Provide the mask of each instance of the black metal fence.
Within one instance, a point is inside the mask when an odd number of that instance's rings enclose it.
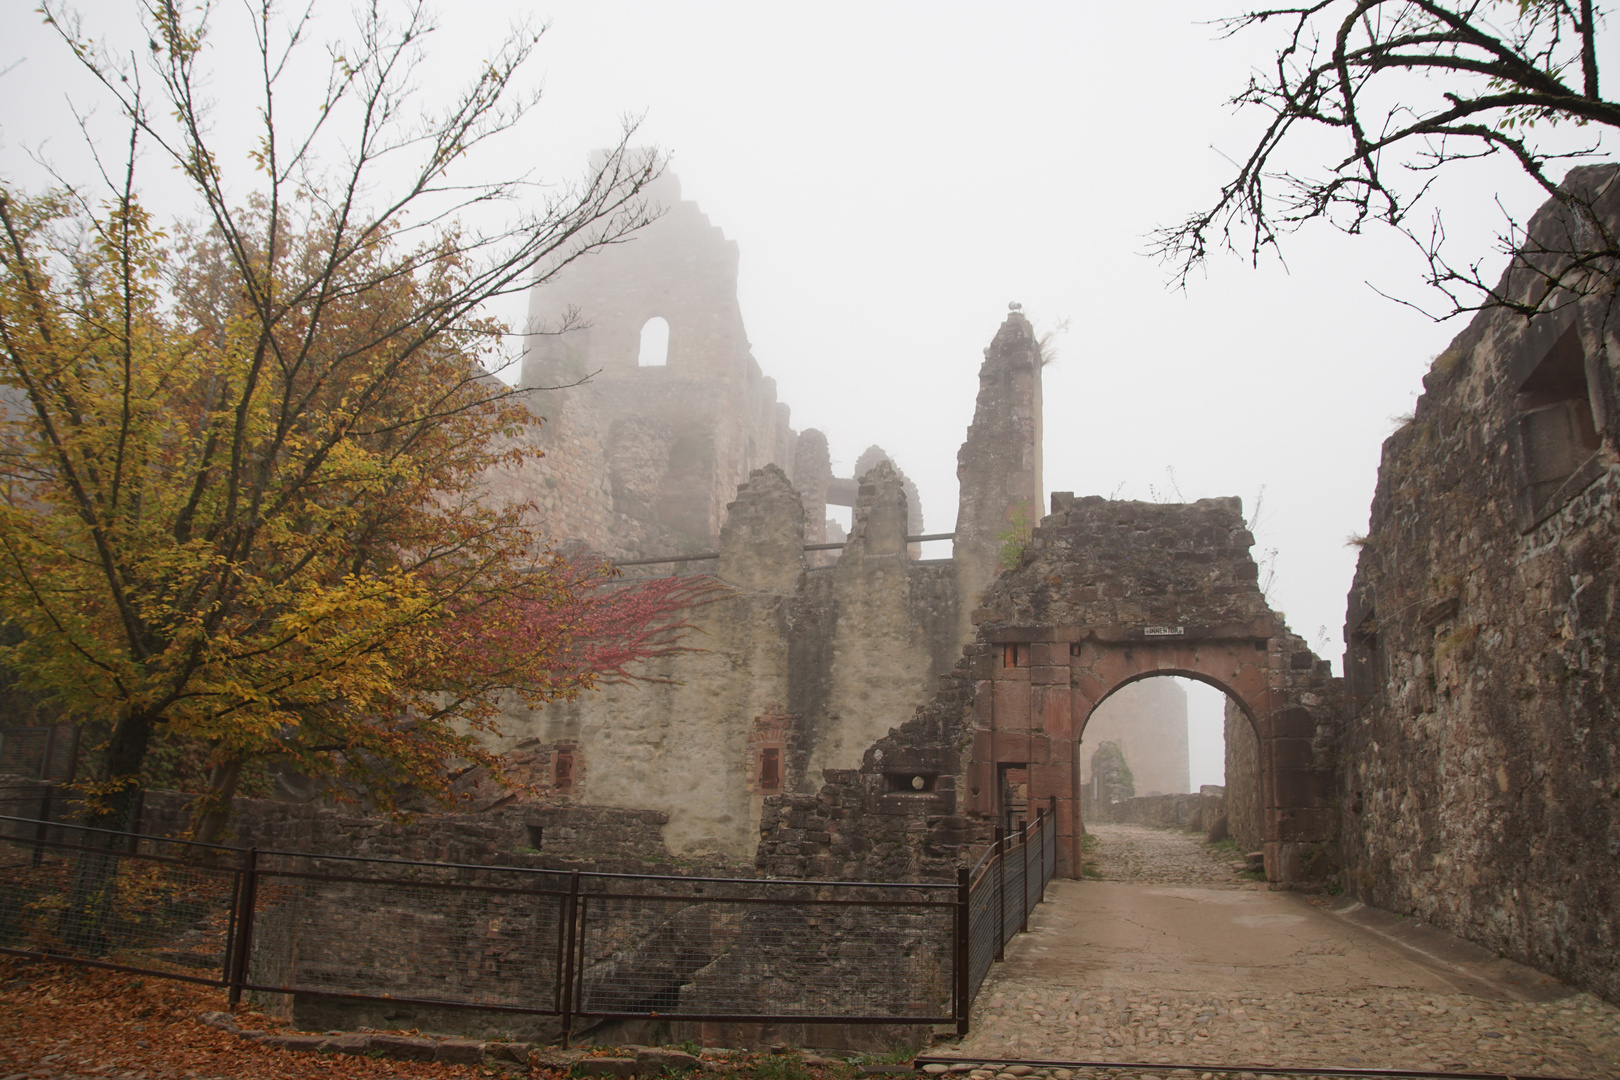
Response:
[[[1006,943],[1026,929],[1030,910],[1044,899],[1045,887],[1054,875],[1057,855],[1057,823],[1054,798],[1048,807],[1039,808],[1036,819],[1009,833],[997,828],[994,841],[968,874],[969,937],[965,996],[971,1003],[994,961],[1002,960]]]
[[[226,989],[233,1005],[247,992],[462,1007],[556,1017],[565,1038],[583,1020],[658,1017],[665,1020],[885,1024],[953,1024],[965,1034],[970,1003],[1005,942],[1023,927],[1054,871],[1056,820],[1044,810],[1026,828],[1000,836],[971,873],[963,869],[954,884],[907,884],[652,876],[402,861],[237,848],[99,830],[56,821],[0,816],[0,951],[198,982]]]

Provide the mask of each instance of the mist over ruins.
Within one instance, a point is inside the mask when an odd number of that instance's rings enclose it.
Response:
[[[710,874],[819,882],[946,883],[1033,820],[1051,833],[1045,873],[1080,880],[1087,868],[1086,823],[1150,825],[1229,843],[1270,887],[1344,897],[1420,920],[1609,1000],[1620,1001],[1615,912],[1620,883],[1620,757],[1608,660],[1620,604],[1613,403],[1620,399],[1607,297],[1587,297],[1530,325],[1502,310],[1480,313],[1430,369],[1415,415],[1385,441],[1373,517],[1347,604],[1343,678],[1269,607],[1238,498],[1143,503],[1043,488],[1043,356],[1029,318],[1016,306],[986,333],[974,412],[956,460],[960,492],[948,558],[921,558],[928,531],[916,488],[875,431],[850,475],[835,475],[824,433],[794,427],[764,358],[752,354],[737,296],[738,248],[666,172],[651,193],[668,211],[634,238],[580,260],[531,296],[530,326],[582,325],[528,337],[520,375],[544,456],[486,478],[493,497],[532,502],[556,545],[608,556],[631,578],[706,574],[724,588],[688,613],[690,650],[649,662],[646,676],[532,710],[511,704],[490,737],[513,788],[471,768],[455,780],[466,808],[401,824],[321,800],[288,774],[276,799],[237,799],[231,833],[242,847],[607,874]],[[579,992],[641,964],[664,981],[622,1009],[724,1012],[724,993],[747,974],[721,944],[688,963],[654,961],[627,929]],[[1187,678],[1225,694],[1223,785],[1191,785]],[[184,830],[184,797],[147,792],[139,831],[162,837]],[[306,1026],[385,1024],[381,1013],[314,1006],[299,1004]],[[51,777],[60,748],[28,758],[22,737],[7,737],[5,766]],[[740,923],[677,929],[643,920],[635,931],[733,942]],[[1570,174],[1617,214],[1610,167]],[[265,915],[264,942],[295,931]],[[7,788],[34,793],[40,781],[6,778]]]

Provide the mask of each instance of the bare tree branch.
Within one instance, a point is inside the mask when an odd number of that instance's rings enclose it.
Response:
[[[1267,125],[1211,207],[1153,234],[1152,251],[1169,265],[1178,288],[1213,249],[1228,249],[1257,262],[1263,251],[1277,251],[1281,235],[1320,219],[1352,234],[1377,221],[1398,230],[1417,244],[1428,266],[1427,283],[1446,297],[1441,318],[1486,307],[1507,307],[1528,317],[1593,289],[1610,287],[1620,240],[1591,206],[1591,194],[1561,185],[1552,168],[1600,156],[1602,132],[1620,129],[1620,104],[1601,97],[1597,50],[1601,14],[1586,0],[1465,0],[1323,0],[1306,6],[1260,8],[1215,24],[1224,38],[1278,21],[1289,28],[1269,76],[1255,75],[1231,103],[1270,114]],[[1413,223],[1437,172],[1459,162],[1504,155],[1582,224],[1565,231],[1580,241],[1552,249],[1537,245],[1510,215],[1501,245],[1542,279],[1533,287],[1511,291],[1483,276],[1479,261],[1457,265],[1444,250],[1445,233],[1436,214],[1425,227]],[[1302,131],[1315,127],[1343,132],[1346,155],[1305,174],[1284,163]],[[1547,136],[1555,129],[1596,127],[1592,138],[1575,150]]]

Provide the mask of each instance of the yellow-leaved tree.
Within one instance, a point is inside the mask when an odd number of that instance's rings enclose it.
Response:
[[[170,732],[207,748],[212,775],[195,820],[200,837],[216,837],[244,761],[280,754],[308,773],[350,779],[389,809],[401,785],[444,797],[451,761],[497,765],[477,739],[505,694],[536,703],[579,692],[607,667],[670,647],[692,587],[598,591],[606,570],[550,553],[527,506],[486,501],[480,479],[488,469],[534,452],[517,436],[535,420],[519,393],[485,373],[505,329],[480,314],[486,300],[541,280],[584,251],[622,239],[650,217],[640,195],[661,164],[621,142],[583,183],[552,193],[538,210],[488,233],[457,222],[459,207],[532,194],[524,185],[479,182],[452,173],[472,149],[516,120],[507,91],[538,35],[512,37],[459,96],[428,122],[401,123],[402,85],[431,26],[418,6],[391,22],[376,6],[360,14],[357,41],[331,52],[326,95],[298,126],[273,106],[306,27],[278,22],[268,2],[253,14],[264,98],[250,179],[229,184],[197,91],[208,55],[206,9],[192,22],[162,0],[146,7],[150,66],[163,90],[157,109],[76,24],[47,8],[47,17],[125,111],[133,137],[118,187],[96,198],[71,187],[32,199],[0,189],[0,442],[5,484],[0,506],[0,611],[17,632],[0,660],[74,719],[102,722],[109,734],[91,790],[97,823],[127,828],[133,787],[156,735]],[[165,234],[149,218],[138,195],[136,144],[152,145],[190,182],[202,224]],[[314,150],[343,124],[340,166],[316,165]]]

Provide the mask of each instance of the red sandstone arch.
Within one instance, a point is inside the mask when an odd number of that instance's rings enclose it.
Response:
[[[1163,675],[1188,677],[1215,686],[1237,703],[1254,727],[1260,746],[1260,774],[1267,875],[1271,881],[1297,881],[1311,877],[1312,848],[1331,835],[1332,772],[1319,750],[1319,727],[1330,724],[1331,694],[1318,692],[1327,682],[1321,664],[1276,622],[1270,627],[1251,626],[1246,633],[1178,627],[1176,639],[1164,642],[1147,636],[1155,628],[1085,627],[999,628],[984,635],[990,645],[989,679],[979,683],[973,744],[967,773],[969,810],[995,817],[999,811],[998,768],[1027,764],[1031,799],[1057,801],[1061,873],[1079,877],[1081,862],[1079,737],[1095,708],[1118,688],[1141,679]]]

